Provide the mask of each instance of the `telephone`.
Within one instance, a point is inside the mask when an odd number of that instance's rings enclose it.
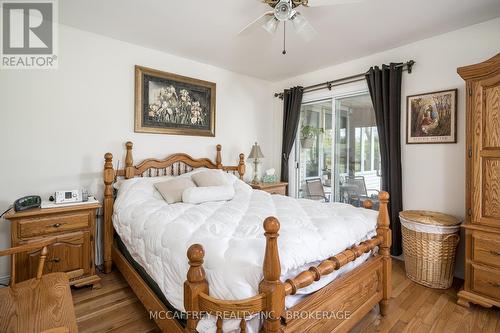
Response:
[[[17,199],[14,203],[14,210],[17,212],[22,211],[33,208],[39,208],[41,205],[41,197],[36,195],[29,195],[31,196],[27,196]]]

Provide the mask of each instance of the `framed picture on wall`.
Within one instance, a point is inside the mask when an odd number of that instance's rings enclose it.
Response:
[[[407,96],[407,144],[430,143],[457,143],[457,89],[451,90],[439,91],[409,96]]]
[[[160,71],[135,65],[135,132],[201,136],[215,136],[216,104],[216,83],[205,81]]]

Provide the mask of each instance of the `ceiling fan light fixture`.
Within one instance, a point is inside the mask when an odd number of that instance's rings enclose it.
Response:
[[[307,42],[313,39],[316,34],[316,30],[313,27],[304,16],[297,12],[290,19],[292,23],[294,29],[299,36]]]
[[[308,23],[306,19],[299,13],[297,12],[292,16],[290,20],[291,20],[295,30],[298,32],[302,31],[306,26]]]
[[[273,15],[267,22],[262,25],[262,28],[268,32],[269,34],[273,34],[276,32],[279,22]]]
[[[282,21],[286,21],[290,19],[294,14],[295,12],[291,3],[289,0],[280,0],[276,5],[274,9],[274,15],[277,20]]]

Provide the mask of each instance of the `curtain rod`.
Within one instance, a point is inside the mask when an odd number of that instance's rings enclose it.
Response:
[[[325,89],[331,90],[334,86],[342,85],[349,83],[361,81],[365,80],[366,71],[365,73],[361,73],[354,75],[349,76],[338,79],[317,84],[305,87],[304,88],[304,92],[310,92]],[[397,64],[396,67],[403,67],[403,71],[408,71],[408,73],[412,73],[412,68],[415,63],[414,59],[404,63]],[[273,97],[277,97],[283,100],[283,92],[279,93],[275,93]]]

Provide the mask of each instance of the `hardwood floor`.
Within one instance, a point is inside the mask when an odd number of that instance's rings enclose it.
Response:
[[[374,308],[364,319],[353,328],[352,333],[371,332],[444,332],[477,333],[500,332],[500,309],[487,309],[473,305],[468,309],[456,305],[456,294],[461,286],[462,281],[456,281],[452,288],[443,291],[427,288],[412,282],[405,277],[403,261],[393,260],[393,295],[389,308],[389,315],[385,317],[380,317],[378,307]],[[102,289],[93,290],[88,287],[73,290],[73,295],[79,331],[83,333],[98,332],[142,333],[159,331],[154,322],[150,320],[146,311],[118,272],[114,270],[111,274],[102,275]]]
[[[100,274],[101,278],[102,289],[91,289],[91,287],[84,287],[72,290],[73,298],[79,333],[102,332],[139,333],[160,332],[154,321],[150,320],[147,312],[118,271],[114,270],[111,274]]]
[[[378,313],[378,307],[374,308],[363,320],[354,327],[351,333],[366,332],[426,332],[442,332],[449,333],[456,332],[464,333],[469,332],[474,333],[485,332],[500,332],[500,309],[487,309],[474,305],[467,309],[456,304],[457,291],[462,287],[463,281],[455,280],[451,289],[443,290],[431,289],[415,283],[406,278],[403,261],[393,260],[393,293],[388,311],[389,315],[382,318]]]

